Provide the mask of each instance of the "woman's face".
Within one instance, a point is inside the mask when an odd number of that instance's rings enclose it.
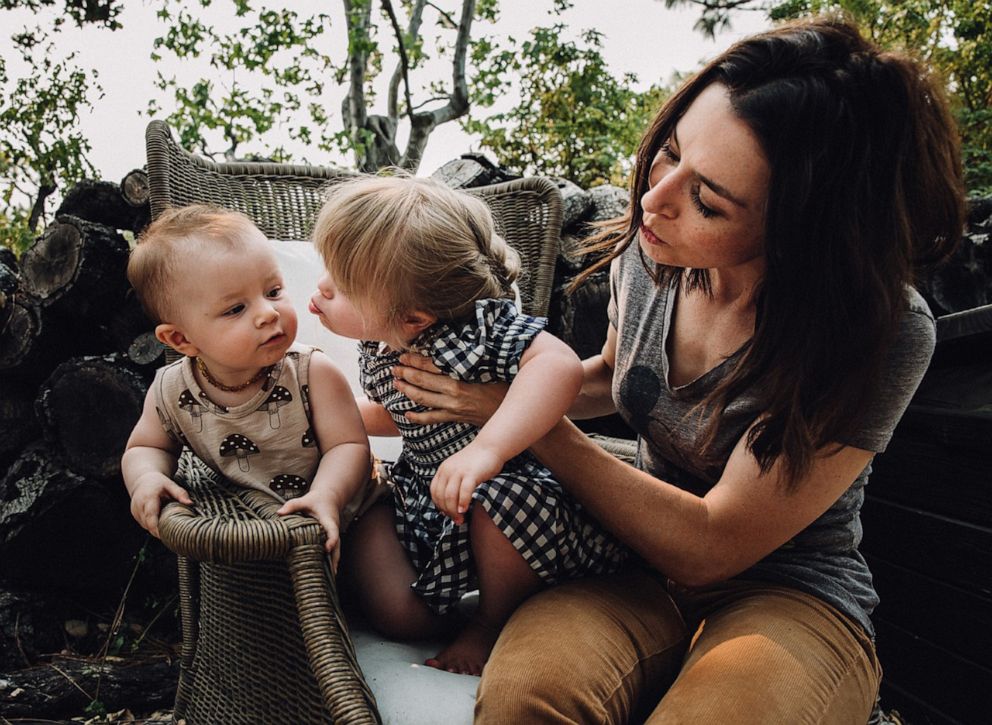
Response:
[[[708,269],[729,269],[748,264],[763,266],[764,217],[770,171],[762,149],[749,127],[733,113],[725,86],[714,83],[703,90],[677,123],[672,136],[661,147],[652,162],[648,189],[641,198],[642,222],[639,232],[639,242],[647,257],[658,263],[685,268]]]

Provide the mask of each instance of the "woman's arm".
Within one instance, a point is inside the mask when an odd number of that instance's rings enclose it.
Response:
[[[615,365],[616,330],[611,323],[607,331],[607,338],[600,354],[583,360],[583,382],[581,391],[568,411],[568,417],[574,420],[598,417],[615,413],[616,408],[612,395],[613,370]]]
[[[780,462],[765,475],[745,445],[746,435],[738,442],[718,483],[701,499],[614,458],[568,421],[563,421],[531,448],[537,457],[552,470],[561,484],[610,530],[665,575],[687,586],[699,586],[727,579],[743,571],[802,531],[833,504],[867,465],[873,453],[851,447],[833,448],[819,454],[808,476],[791,492],[786,490]]]

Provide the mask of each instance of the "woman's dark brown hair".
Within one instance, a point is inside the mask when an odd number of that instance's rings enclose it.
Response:
[[[738,365],[703,404],[721,411],[729,401],[749,387],[763,391],[765,413],[748,434],[748,446],[766,472],[781,455],[792,486],[808,472],[817,448],[846,440],[864,416],[871,391],[879,384],[888,348],[906,311],[906,287],[920,268],[945,259],[962,234],[965,210],[957,133],[941,88],[918,63],[901,54],[883,52],[861,37],[856,28],[838,20],[820,19],[783,26],[738,42],[683,85],[664,105],[641,143],[631,184],[631,205],[626,215],[605,229],[594,248],[609,252],[593,270],[607,264],[635,241],[642,214],[639,201],[648,189],[652,161],[694,99],[712,82],[728,87],[732,109],[755,133],[771,167],[765,223],[766,272],[756,295],[756,331]],[[688,289],[710,290],[706,270],[690,270],[685,278]],[[660,285],[682,277],[682,270],[660,266],[650,271]],[[707,440],[712,441],[720,419],[713,415]]]

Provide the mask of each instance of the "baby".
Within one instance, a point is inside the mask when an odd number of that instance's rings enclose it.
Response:
[[[159,340],[186,357],[158,370],[122,459],[122,472],[131,500],[131,510],[137,522],[157,537],[160,508],[165,498],[190,503],[187,492],[173,481],[178,456],[184,444],[220,475],[243,486],[261,490],[285,502],[278,513],[310,512],[327,532],[326,546],[337,568],[342,511],[369,480],[370,454],[361,417],[345,377],[320,350],[294,343],[298,321],[283,286],[281,273],[266,237],[242,214],[203,205],[168,210],[145,231],[129,259],[128,276],[148,315],[158,322],[154,332]]]
[[[547,320],[521,314],[514,305],[511,287],[520,266],[516,253],[495,233],[491,212],[481,200],[425,179],[402,177],[361,177],[335,186],[317,220],[313,238],[327,269],[309,306],[328,330],[360,340],[361,383],[368,398],[359,403],[369,435],[402,435],[403,451],[386,472],[395,486],[393,507],[375,506],[355,527],[344,572],[354,580],[372,623],[389,636],[416,638],[443,633],[452,624],[445,614],[466,592],[479,587],[479,610],[451,644],[426,664],[455,672],[480,674],[501,627],[519,603],[542,586],[590,573],[615,570],[626,554],[581,508],[526,449],[561,419],[582,386],[582,367],[576,355],[562,342],[543,330]],[[405,413],[425,410],[395,388],[392,370],[403,350],[422,351],[445,373],[462,380],[511,382],[503,404],[481,429],[462,423],[414,424]]]

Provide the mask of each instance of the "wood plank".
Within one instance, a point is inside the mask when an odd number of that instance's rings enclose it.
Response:
[[[881,558],[985,598],[992,596],[992,529],[918,510],[872,496],[866,498],[862,511],[864,537],[860,548],[863,553]]]
[[[912,694],[934,711],[953,721],[964,723],[987,723],[992,713],[992,671],[958,657],[935,645],[879,617],[875,621],[877,632],[877,650],[884,672],[883,679],[903,691]]]
[[[867,557],[881,601],[873,616],[882,618],[967,660],[992,670],[992,598],[982,597],[918,573],[877,557]]]
[[[901,719],[898,721],[912,725],[966,725],[960,721],[949,717],[945,714],[932,708],[929,704],[918,697],[893,684],[883,677],[880,689],[881,707],[886,713],[897,712]]]
[[[878,456],[873,463],[866,494],[970,523],[992,527],[992,481],[990,477],[992,452],[975,453],[958,450],[934,439],[910,438],[897,432],[886,452]],[[987,446],[992,450],[992,433]]]

